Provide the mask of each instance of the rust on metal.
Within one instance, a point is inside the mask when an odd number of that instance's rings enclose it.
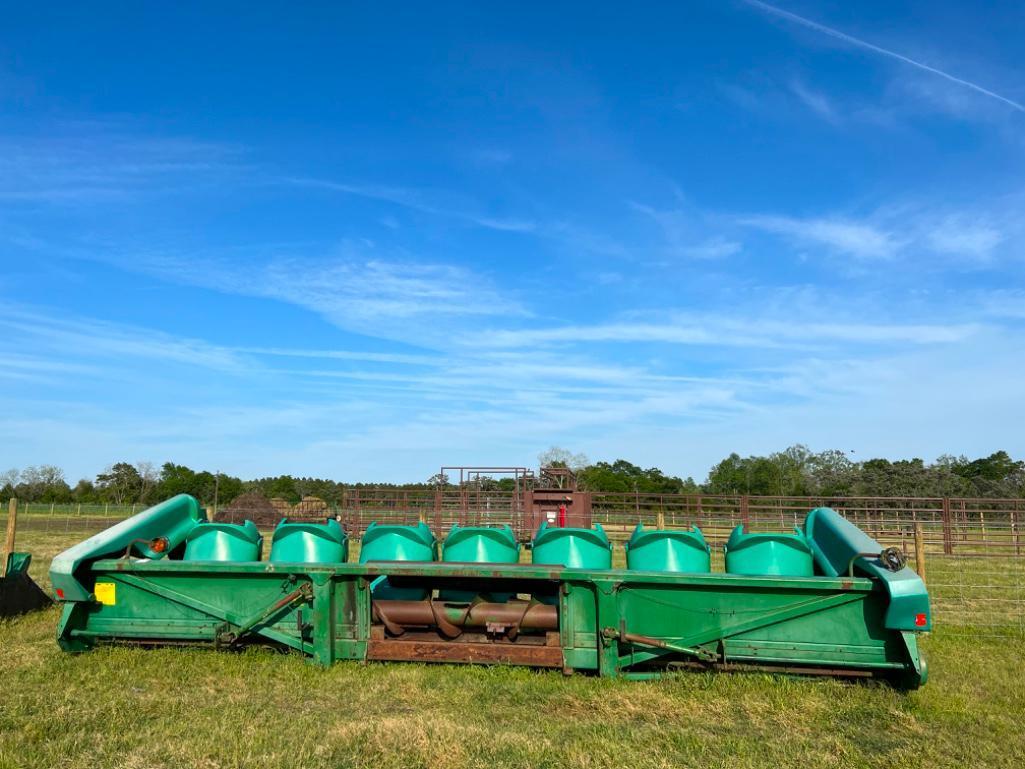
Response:
[[[374,600],[373,605],[373,621],[385,626],[390,634],[399,636],[412,627],[436,627],[446,638],[456,638],[466,629],[488,629],[492,631],[510,633],[513,638],[522,630],[558,630],[558,610],[556,606],[519,600],[514,600],[504,603],[480,602],[468,604],[448,603],[428,599],[421,601],[397,600]]]
[[[491,664],[495,663],[552,668],[564,668],[564,659],[561,646],[512,643],[459,642],[390,639],[376,640],[372,637],[368,644],[367,659],[385,661],[450,662]]]
[[[750,672],[762,672],[776,674],[817,676],[858,679],[863,678],[875,678],[886,675],[888,671],[812,666],[757,664],[745,662],[706,662],[691,660],[672,661],[668,664],[668,668],[681,668],[699,670],[713,670],[725,672],[731,671]]]

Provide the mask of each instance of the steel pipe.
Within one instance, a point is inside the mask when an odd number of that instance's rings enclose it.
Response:
[[[394,600],[373,600],[373,619],[384,625],[392,635],[401,635],[407,628],[419,626],[437,627],[446,637],[456,638],[464,629],[479,628],[516,635],[520,630],[558,630],[558,607],[541,603],[516,600],[503,603],[491,602],[480,602],[468,604],[448,603],[429,599],[422,601]]]

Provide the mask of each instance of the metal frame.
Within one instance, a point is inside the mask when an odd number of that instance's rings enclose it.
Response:
[[[58,631],[59,643],[68,651],[83,651],[100,642],[199,643],[221,647],[259,642],[292,649],[325,666],[340,660],[416,659],[421,661],[498,662],[587,671],[610,677],[649,678],[677,666],[732,667],[748,665],[796,672],[883,676],[911,689],[923,683],[927,674],[912,632],[886,629],[883,617],[888,599],[877,580],[857,577],[752,577],[723,574],[677,574],[620,570],[598,571],[527,565],[414,563],[337,564],[230,563],[104,559],[90,565],[93,581],[115,585],[115,603],[66,602]],[[370,587],[374,579],[385,574],[394,584],[413,584],[430,590],[447,588],[511,590],[555,603],[559,630],[510,627],[508,607],[501,620],[475,619],[474,632],[446,630],[442,624],[418,621],[396,636],[379,619]],[[456,618],[467,605],[441,604],[439,608]],[[440,610],[429,598],[418,614]]]

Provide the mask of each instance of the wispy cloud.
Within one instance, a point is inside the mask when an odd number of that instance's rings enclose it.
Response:
[[[241,150],[237,147],[181,137],[147,137],[120,130],[115,126],[106,124],[73,125],[51,134],[26,136],[0,135],[0,200],[49,203],[79,203],[104,202],[124,196],[192,188],[242,169]]]
[[[932,248],[938,252],[971,258],[982,261],[988,261],[999,246],[1006,240],[1007,234],[984,217],[951,214],[941,218],[928,228],[926,236]]]
[[[15,334],[7,337],[6,354],[17,351],[12,346],[16,338],[23,349],[31,339],[31,349],[60,353],[64,357],[56,360],[93,359],[116,359],[125,364],[157,360],[206,368],[223,372],[237,372],[254,366],[232,350],[197,339],[183,338],[146,328],[106,322],[88,318],[66,316],[58,317],[44,312],[7,305],[0,307],[0,327]]]
[[[901,62],[998,101],[1020,112],[1025,112],[1025,105],[1019,102],[973,82],[954,75],[946,71],[887,48],[875,44],[799,15],[759,0],[743,0],[746,4],[778,17],[783,18],[800,25],[849,44]]]
[[[886,204],[862,216],[843,213],[804,217],[764,214],[734,217],[736,224],[780,236],[805,252],[815,252],[867,262],[899,258],[920,262],[941,260],[973,268],[994,266],[999,256],[1016,254],[1015,244],[1023,243],[1025,230],[1017,213],[1020,209],[1020,195],[992,200],[980,207],[955,208],[923,202]]]
[[[526,329],[511,331],[493,331],[486,336],[488,343],[498,347],[523,348],[541,345],[575,344],[601,342],[628,343],[657,343],[677,345],[775,348],[823,343],[886,344],[937,344],[959,342],[977,332],[980,327],[976,324],[923,324],[836,322],[826,323],[800,318],[788,321],[756,316],[745,317],[695,316],[678,315],[656,322],[625,322]]]
[[[650,320],[550,328],[482,330],[472,338],[456,338],[442,351],[428,355],[323,348],[314,349],[227,345],[78,317],[56,319],[41,311],[6,312],[4,319],[38,330],[7,337],[41,352],[32,361],[19,354],[26,377],[45,371],[76,383],[60,403],[32,393],[19,399],[13,410],[0,389],[0,432],[20,446],[22,460],[43,461],[49,443],[39,437],[58,433],[101,456],[166,457],[248,475],[271,471],[337,474],[329,464],[344,456],[352,478],[392,479],[378,474],[398,450],[432,457],[492,452],[497,434],[504,454],[532,453],[556,435],[569,436],[584,450],[611,450],[599,436],[647,430],[660,437],[666,430],[692,432],[704,424],[721,426],[736,439],[740,425],[769,429],[768,419],[785,407],[794,419],[823,407],[851,408],[914,380],[921,389],[921,375],[903,358],[921,350],[962,351],[986,336],[987,328],[973,324],[854,322],[841,317],[827,324],[801,313],[763,312],[739,305],[733,315],[686,313]],[[199,355],[198,364],[231,374],[231,386],[218,393],[209,387],[181,387],[175,400],[158,404],[132,399],[131,390],[154,375],[153,362],[164,356],[178,373]],[[680,346],[732,347],[723,364],[709,367]],[[110,396],[105,405],[82,399],[82,378],[93,380]],[[634,355],[638,344],[661,345],[673,365],[665,371],[650,354]],[[618,436],[615,450],[634,456],[644,445]],[[768,356],[739,351],[746,346],[766,349]],[[262,446],[251,458],[238,445]],[[96,471],[81,460],[69,470]],[[622,344],[613,352],[602,343]],[[934,362],[925,371],[943,371]]]
[[[238,280],[234,287],[242,292],[276,298],[310,308],[341,324],[351,321],[370,323],[392,318],[402,321],[417,318],[464,316],[483,316],[507,313],[521,314],[522,310],[464,269],[453,265],[350,259],[327,260],[314,263],[300,259],[278,259],[265,266],[257,280]]]
[[[976,298],[984,314],[993,317],[1020,320],[1025,320],[1025,290],[1013,289],[1002,289],[987,292]]]
[[[322,255],[292,256],[261,248],[245,249],[196,255],[149,255],[128,250],[115,260],[123,268],[147,273],[172,282],[203,287],[223,293],[272,299],[310,310],[340,328],[375,337],[399,340],[430,348],[445,344],[446,334],[458,325],[489,316],[526,317],[530,314],[514,297],[494,285],[488,276],[457,265],[385,257],[366,244],[344,244]]]
[[[810,110],[821,118],[832,124],[837,124],[840,120],[839,115],[831,100],[824,94],[809,87],[800,80],[794,79],[789,82],[790,91]]]
[[[658,226],[664,241],[663,254],[669,258],[683,258],[703,260],[712,260],[725,258],[739,253],[744,248],[737,239],[713,232],[703,213],[679,199],[679,206],[669,209],[660,209],[636,202],[631,203],[631,207],[652,221]]]
[[[890,259],[899,251],[900,244],[893,235],[869,223],[835,218],[800,218],[772,215],[760,215],[739,218],[740,224],[788,237],[801,247],[825,247],[839,253],[861,259]]]
[[[481,227],[506,232],[533,232],[536,228],[536,223],[531,220],[493,216],[436,200],[441,195],[408,188],[348,183],[314,178],[289,178],[284,180],[291,184],[357,196],[390,203],[423,213],[457,220]]]
[[[234,351],[242,353],[264,356],[309,359],[348,361],[361,361],[379,363],[393,363],[420,366],[440,365],[441,361],[437,356],[414,354],[389,353],[327,349],[278,348],[270,347],[233,347]]]

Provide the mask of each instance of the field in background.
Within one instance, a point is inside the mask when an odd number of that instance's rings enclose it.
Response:
[[[926,560],[937,630],[923,640],[931,681],[918,692],[900,693],[882,685],[747,673],[727,674],[679,673],[658,682],[627,682],[510,668],[342,663],[323,671],[296,656],[256,650],[230,654],[198,649],[103,648],[82,656],[63,655],[54,643],[57,609],[0,623],[0,678],[5,686],[0,706],[0,769],[8,767],[305,767],[409,767],[462,766],[575,767],[766,766],[839,767],[1018,766],[1025,751],[1025,677],[1019,651],[1025,636],[1025,561],[1009,553],[996,557],[980,556],[981,529],[967,527],[953,554],[945,554],[942,539],[930,543]],[[33,552],[32,576],[46,589],[48,564],[55,553],[125,516],[123,510],[103,521],[44,509],[19,518],[18,549]],[[987,520],[986,542],[1001,534],[1000,523]]]

